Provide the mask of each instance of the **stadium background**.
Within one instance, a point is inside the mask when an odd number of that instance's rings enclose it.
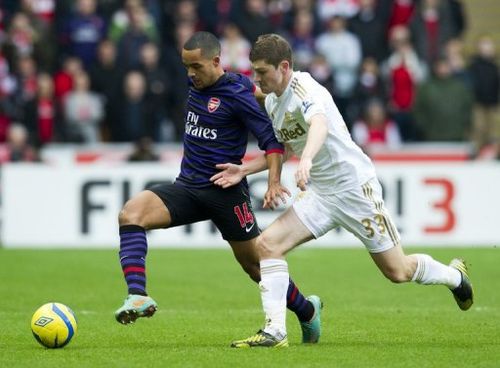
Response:
[[[247,56],[251,42],[262,32],[280,32],[293,44],[297,68],[309,71],[331,91],[357,143],[374,159],[386,191],[386,201],[408,245],[497,245],[494,208],[488,204],[500,201],[497,194],[500,120],[498,112],[499,88],[498,53],[500,4],[489,1],[423,0],[359,0],[310,0],[170,1],[150,0],[104,1],[84,0],[74,1],[1,1],[0,36],[0,142],[2,212],[2,244],[7,247],[116,246],[116,215],[126,199],[151,183],[175,178],[181,156],[186,78],[179,56],[180,45],[196,30],[210,30],[220,36],[223,47],[222,60],[226,69],[251,74]],[[224,246],[211,225],[203,224],[152,234],[152,246]],[[259,210],[265,185],[262,176],[252,177],[252,196],[263,228],[277,215]],[[334,233],[315,243],[324,246],[359,246],[355,239],[342,232]],[[294,162],[287,163],[283,177],[290,189]],[[250,136],[249,159],[258,153]],[[31,231],[24,231],[25,222],[31,223]]]
[[[375,11],[356,16],[357,4],[374,2],[350,0],[233,0],[168,1],[164,0],[99,0],[94,14],[91,1],[49,0],[0,1],[0,224],[0,366],[5,367],[227,367],[273,366],[280,367],[498,367],[500,352],[499,244],[498,217],[500,170],[498,159],[498,52],[500,40],[500,3],[496,0],[377,0]],[[174,179],[181,159],[182,110],[186,88],[185,72],[180,64],[178,44],[196,29],[209,29],[224,37],[227,67],[249,73],[246,55],[250,44],[233,32],[223,33],[226,22],[239,25],[250,42],[260,31],[280,31],[294,43],[301,64],[314,60],[314,71],[345,109],[346,119],[356,139],[373,158],[386,193],[386,202],[410,252],[424,252],[445,263],[457,255],[466,258],[475,288],[475,306],[465,314],[458,310],[449,292],[439,287],[389,284],[378,271],[362,246],[345,232],[334,232],[290,254],[288,260],[292,275],[304,293],[318,293],[324,302],[322,341],[316,346],[301,346],[299,328],[293,316],[288,319],[289,351],[232,351],[228,342],[251,334],[263,321],[256,285],[249,281],[210,223],[149,233],[152,246],[148,254],[148,290],[160,305],[156,317],[125,327],[115,322],[112,315],[127,293],[118,260],[117,212],[127,198],[153,182]],[[28,325],[34,311],[49,300],[65,303],[77,313],[79,335],[61,351],[43,350],[32,337]],[[327,57],[351,55],[346,51],[314,56],[327,19],[334,14],[347,14],[349,28],[367,36],[378,61],[362,63],[367,55],[361,52],[347,71]],[[425,47],[425,32],[411,34],[410,42],[420,45],[414,54],[411,70],[400,66],[397,55],[387,64],[392,51],[388,35],[400,37],[398,46],[408,51],[408,33],[401,27],[389,33],[388,27],[400,22],[432,32],[447,31],[437,47]],[[260,209],[265,176],[251,177],[253,202],[262,227],[278,215]],[[434,57],[452,66],[452,76],[438,81],[430,77]],[[479,140],[470,127],[487,119],[495,126]],[[418,9],[424,4],[439,3],[440,11],[426,11],[427,22],[418,22]],[[437,89],[438,96],[415,108],[421,90]],[[284,168],[283,183],[293,189],[294,160]],[[291,28],[294,18],[313,29],[300,34]],[[363,107],[372,100],[376,118],[366,119]],[[484,58],[477,59],[477,42],[485,34]],[[88,6],[90,15],[81,18],[76,11],[78,4]],[[341,42],[362,43],[361,38],[347,35]],[[248,157],[259,153],[251,146]],[[326,46],[334,48],[337,42],[328,41]],[[431,57],[419,53],[434,50]]]

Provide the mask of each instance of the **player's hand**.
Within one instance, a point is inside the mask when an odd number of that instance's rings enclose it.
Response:
[[[297,186],[300,190],[304,191],[308,188],[306,186],[308,183],[310,175],[310,171],[312,166],[312,160],[308,158],[301,158],[297,169],[295,174],[295,178]]]
[[[227,163],[223,164],[217,164],[215,168],[222,170],[218,173],[212,176],[210,179],[214,184],[219,186],[223,188],[227,188],[235,185],[239,183],[243,179],[244,175],[240,165],[236,165],[231,163]]]
[[[274,183],[269,186],[267,191],[265,194],[264,199],[263,208],[269,208],[273,210],[279,206],[281,200],[281,203],[286,204],[286,196],[291,197],[290,191],[279,183]]]

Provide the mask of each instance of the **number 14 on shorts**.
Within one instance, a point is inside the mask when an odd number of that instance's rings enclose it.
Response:
[[[240,205],[234,206],[234,210],[233,208],[234,213],[237,217],[241,227],[243,228],[247,228],[248,230],[246,231],[248,231],[252,228],[255,221],[254,217],[251,211],[249,210],[248,206],[249,205],[245,202]],[[250,229],[248,229],[246,225],[250,225]]]

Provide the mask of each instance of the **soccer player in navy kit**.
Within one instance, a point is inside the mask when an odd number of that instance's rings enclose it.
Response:
[[[120,236],[120,261],[128,288],[128,295],[123,306],[114,313],[117,321],[123,324],[133,323],[138,317],[150,317],[156,312],[157,304],[146,292],[145,260],[147,251],[146,230],[172,227],[210,219],[214,222],[225,240],[229,242],[236,258],[243,268],[256,283],[260,281],[259,261],[255,246],[256,239],[260,232],[252,209],[246,180],[231,188],[223,189],[213,184],[209,179],[218,172],[216,165],[221,162],[240,164],[246,150],[249,130],[257,139],[259,148],[266,152],[266,158],[269,169],[268,188],[264,200],[264,207],[273,208],[290,193],[280,182],[283,147],[276,139],[270,121],[253,97],[257,87],[246,77],[238,74],[224,72],[220,64],[220,44],[214,35],[206,32],[196,32],[186,43],[182,51],[182,59],[187,71],[190,83],[185,119],[184,150],[180,173],[173,184],[163,184],[141,192],[127,202],[119,214]],[[317,342],[319,337],[318,324],[313,330],[310,323],[317,314],[314,305],[300,293],[290,279],[287,301],[288,307],[297,314],[302,327],[304,342]]]

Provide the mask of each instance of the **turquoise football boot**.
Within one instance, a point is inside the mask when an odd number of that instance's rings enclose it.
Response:
[[[123,324],[129,324],[134,323],[137,318],[142,317],[152,317],[157,310],[157,304],[152,298],[148,296],[138,295],[128,295],[122,307],[118,309],[115,313],[115,317],[117,321]]]
[[[312,295],[306,298],[306,299],[311,302],[314,308],[314,314],[311,320],[307,322],[302,322],[300,323],[302,331],[302,343],[318,343],[319,339],[321,335],[321,315],[323,304],[320,298],[316,295]]]

